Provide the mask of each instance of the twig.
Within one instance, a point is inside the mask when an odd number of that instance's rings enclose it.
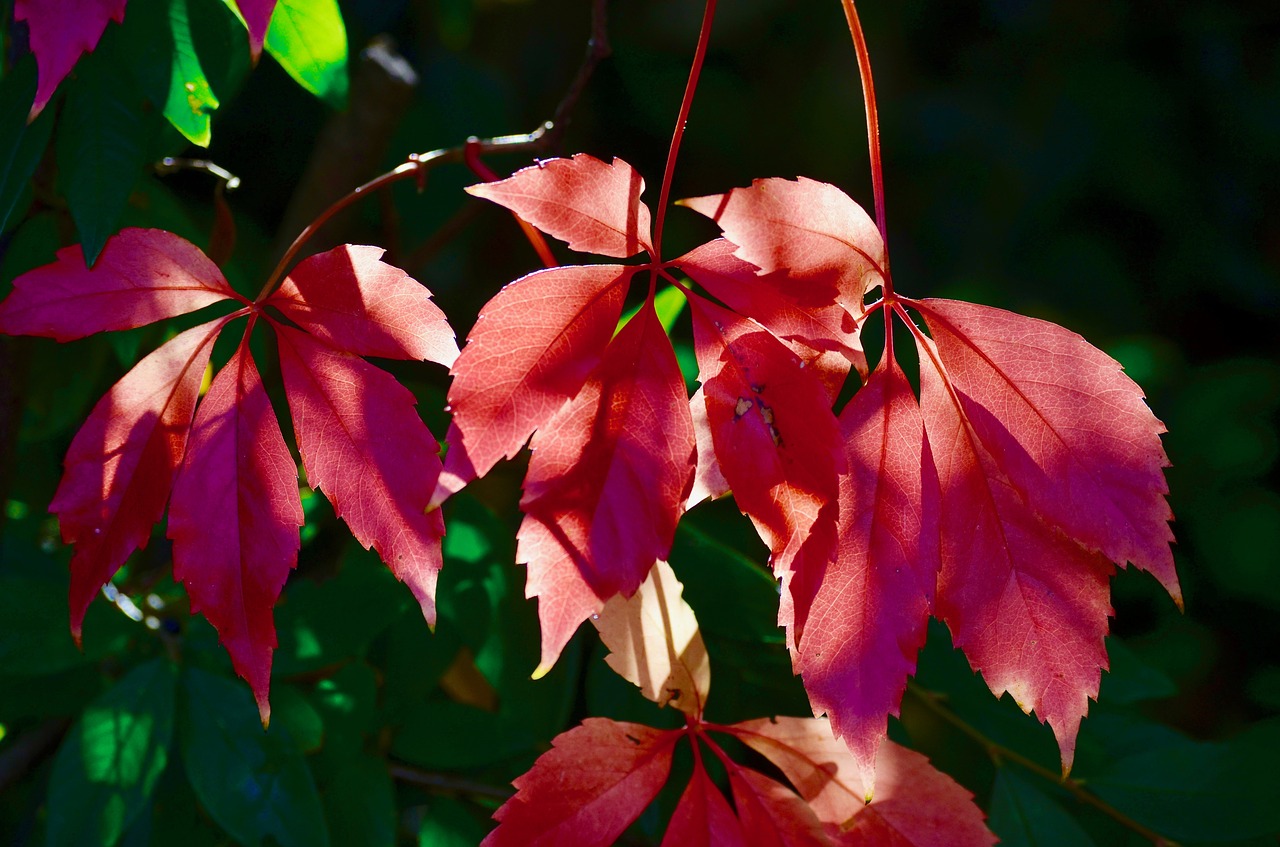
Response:
[[[907,691],[932,712],[981,746],[988,756],[997,766],[1002,760],[1014,763],[1067,791],[1078,801],[1094,808],[1111,818],[1119,824],[1151,842],[1158,847],[1179,847],[1178,843],[1147,828],[1112,806],[1085,787],[1083,781],[1058,774],[1022,754],[995,741],[945,706],[940,695],[909,680]]]
[[[18,736],[0,756],[0,794],[23,777],[39,762],[52,752],[68,730],[71,722],[63,717],[49,720]]]
[[[462,794],[505,801],[513,795],[514,791],[508,786],[501,787],[475,781],[449,774],[428,771],[406,764],[392,761],[390,765],[390,774],[394,779],[441,793]]]

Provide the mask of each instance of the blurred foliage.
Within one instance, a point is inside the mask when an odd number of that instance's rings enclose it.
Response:
[[[894,280],[904,293],[965,298],[1055,320],[1120,358],[1164,421],[1186,614],[1179,614],[1151,579],[1126,571],[1115,577],[1112,668],[1081,732],[1075,775],[1122,816],[1188,844],[1273,844],[1280,829],[1280,482],[1277,465],[1280,394],[1280,8],[1273,4],[904,0],[861,9],[877,75]],[[278,607],[272,726],[265,734],[210,625],[188,614],[161,528],[90,610],[81,653],[69,641],[65,604],[68,555],[46,510],[69,442],[97,396],[178,323],[66,344],[0,337],[0,831],[12,845],[476,844],[515,778],[565,729],[589,714],[659,723],[668,719],[606,668],[594,631],[580,633],[551,675],[533,683],[538,625],[513,553],[521,461],[506,464],[449,504],[438,630],[430,633],[406,590],[311,496],[300,564]],[[163,226],[208,247],[224,198],[237,227],[226,276],[251,294],[295,233],[277,231],[293,199],[318,180],[336,196],[373,174],[316,169],[344,101],[385,170],[415,153],[483,136],[530,131],[550,116],[576,70],[590,31],[586,4],[567,0],[343,0],[344,39],[325,29],[324,50],[301,55],[313,17],[268,35],[268,56],[251,69],[243,29],[219,0],[131,0],[124,26],[112,25],[34,124],[24,121],[35,70],[7,3],[0,101],[0,297],[16,276],[78,240],[91,255],[121,225]],[[866,205],[871,203],[859,77],[838,4],[747,0],[722,5],[671,196],[719,192],[757,177],[802,175],[837,183]],[[1114,818],[1006,755],[1056,770],[1056,748],[1047,729],[989,693],[936,626],[894,732],[973,789],[1005,844],[1122,845],[1146,843]],[[700,506],[683,522],[671,560],[703,625],[716,680],[709,717],[720,722],[808,709],[775,622],[777,593],[749,523],[724,502]],[[423,193],[405,185],[348,213],[327,236],[388,247],[390,259],[432,288],[461,335],[497,288],[538,264],[509,218],[458,191],[475,178],[460,167],[436,170]],[[589,82],[559,152],[624,157],[646,174],[653,203],[696,33],[700,3],[610,3],[611,56]],[[418,78],[413,92],[378,125],[378,101],[358,86],[366,44],[386,32]],[[435,433],[445,431],[443,373],[397,365]],[[673,255],[715,233],[706,221],[676,208],[665,237]],[[208,159],[241,179],[225,199],[208,172],[153,167],[164,156]],[[627,836],[651,844],[675,798],[664,794]],[[177,108],[173,84],[199,77],[199,112]],[[281,9],[332,11],[332,1],[281,2]],[[503,173],[526,163],[497,157],[487,164]],[[675,319],[677,346],[690,335],[686,317]]]

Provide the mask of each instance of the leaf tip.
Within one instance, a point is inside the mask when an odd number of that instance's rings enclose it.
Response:
[[[265,692],[259,693],[255,691],[255,698],[259,710],[262,726],[264,731],[269,729],[271,713],[270,705]]]
[[[546,676],[550,671],[554,665],[543,662],[539,664],[530,677],[534,681],[539,680]]]

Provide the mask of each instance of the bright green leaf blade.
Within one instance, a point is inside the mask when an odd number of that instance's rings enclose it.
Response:
[[[996,777],[988,823],[1005,847],[1096,847],[1093,841],[1074,819],[1055,801],[1018,773],[1006,767],[999,770]]]
[[[157,779],[166,767],[172,737],[176,673],[167,661],[159,658],[134,669],[106,693],[90,704],[59,750],[50,787],[47,843],[49,847],[93,845],[113,846],[150,799]]]
[[[36,68],[34,59],[26,58],[18,63],[0,85],[0,234],[6,230],[9,218],[21,199],[48,143],[53,124],[52,110],[43,111],[34,123],[28,125],[26,120],[36,88]]]
[[[152,123],[141,110],[141,97],[137,95],[125,74],[100,51],[85,57],[67,98],[56,145],[59,178],[79,234],[87,262],[92,263],[113,231],[148,158],[147,147],[152,134]]]
[[[489,828],[484,825],[473,815],[468,812],[464,804],[452,797],[442,796],[431,799],[418,834],[418,847],[472,847],[484,838]]]
[[[266,37],[265,48],[298,84],[339,110],[345,107],[348,89],[347,56],[348,49],[345,26],[336,0],[278,0]]]
[[[182,756],[191,785],[210,816],[237,841],[250,847],[259,847],[269,836],[282,847],[323,847],[330,842],[320,802],[310,768],[286,730],[278,724],[263,732],[256,707],[245,684],[189,667],[182,676],[182,707],[179,724]]]
[[[670,334],[687,301],[683,293],[674,286],[668,286],[656,294],[654,299],[656,312],[660,322],[666,332]],[[619,320],[615,330],[615,334],[638,312],[642,304],[638,304],[626,311]]]
[[[170,0],[168,11],[168,19],[173,45],[172,68],[163,109],[165,118],[188,139],[198,145],[207,147],[211,139],[211,114],[220,104],[213,92],[195,50],[189,18],[187,0]]]
[[[1102,799],[1140,823],[1172,840],[1190,842],[1223,842],[1275,835],[1280,829],[1280,771],[1276,766],[1276,751],[1280,750],[1280,718],[1256,724],[1224,743],[1196,742],[1176,736],[1160,747],[1142,749],[1126,757],[1106,771],[1089,779],[1089,788]]]

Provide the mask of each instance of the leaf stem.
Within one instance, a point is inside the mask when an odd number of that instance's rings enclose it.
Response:
[[[684,132],[699,79],[708,44],[716,7],[716,0],[707,0],[694,57],[671,142],[665,168],[657,209],[653,240],[655,261],[661,261],[661,244],[673,173],[680,145]]]
[[[546,268],[556,267],[558,264],[543,234],[514,212],[510,213]],[[497,181],[500,177],[481,160],[478,150],[480,143],[479,139],[473,136],[464,145],[464,159],[469,169],[478,177],[487,182]]]
[[[1020,753],[995,741],[944,705],[942,695],[921,686],[913,680],[908,680],[907,692],[928,709],[978,744],[995,764],[1005,761],[1014,763],[1065,790],[1077,800],[1101,812],[1122,826],[1160,847],[1178,847],[1177,842],[1160,835],[1129,817],[1087,789],[1083,781],[1058,774]]]
[[[878,113],[868,49],[853,0],[841,0],[857,55],[864,97],[868,136],[868,142],[877,226],[885,245],[885,263],[882,275],[886,298],[891,298],[893,294],[891,280],[887,272],[889,265],[887,242],[887,234]]]

